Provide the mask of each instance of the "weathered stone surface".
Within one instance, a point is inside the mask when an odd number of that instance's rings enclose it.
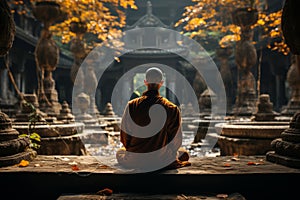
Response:
[[[215,125],[219,127],[215,127],[221,129],[221,134],[222,136],[226,136],[242,138],[274,138],[272,139],[279,137],[282,132],[283,131],[289,127],[289,123],[287,122],[256,122],[252,121],[254,122],[235,122],[229,123],[219,124]]]
[[[64,122],[64,123],[68,123],[73,122],[75,121],[75,117],[72,113],[70,108],[69,107],[68,103],[65,100],[62,104],[62,110],[61,108],[60,113],[57,117],[57,119]]]
[[[115,117],[116,116],[114,111],[113,110],[112,104],[108,102],[106,105],[105,109],[103,113],[104,116],[109,117]]]
[[[44,123],[37,123],[35,127],[35,132],[39,134],[42,137],[53,137],[68,136],[73,135],[82,131],[84,127],[84,124],[82,123],[71,123],[67,124],[59,123],[52,123],[48,124]],[[29,124],[27,123],[14,123],[13,126],[20,134],[27,134],[28,132],[28,128]]]
[[[85,130],[85,132],[81,134],[80,135],[81,141],[85,144],[89,144],[104,145],[108,145],[108,141],[109,133],[108,131],[103,130],[99,129],[101,130]]]
[[[38,154],[43,155],[86,155],[86,151],[84,146],[78,133],[77,135],[66,136],[56,137],[45,137],[41,138],[41,145],[39,149],[37,150]]]
[[[294,143],[282,140],[283,139],[280,138],[273,140],[271,143],[272,148],[275,149],[275,152],[280,155],[285,156],[296,158],[299,158],[300,160],[300,143]]]
[[[300,159],[291,157],[286,157],[288,156],[278,154],[273,151],[269,151],[268,153],[267,151],[266,157],[268,161],[272,162],[286,166],[294,168],[300,168]]]
[[[12,128],[12,123],[9,117],[5,114],[0,111],[0,167],[3,166],[7,166],[15,164],[19,162],[23,159],[32,160],[36,155],[36,151],[33,150],[29,148],[30,143],[30,139],[28,138],[19,138],[19,133],[16,129]]]
[[[19,134],[16,130],[12,128],[12,123],[9,117],[4,113],[0,111],[0,141],[3,141],[15,139],[17,138]]]
[[[0,156],[7,156],[19,153],[23,151],[30,145],[30,141],[29,138],[25,137],[21,137],[23,138],[17,138],[12,140],[2,141],[0,143]]]
[[[35,192],[30,195],[31,199],[50,199],[56,199],[64,194],[93,194],[106,187],[111,188],[115,194],[125,192],[140,193],[145,192],[155,194],[175,194],[179,192],[188,196],[190,192],[200,194],[213,194],[224,193],[229,195],[235,192],[239,192],[247,199],[297,199],[298,195],[297,189],[298,185],[292,182],[299,179],[300,173],[300,169],[296,169],[266,161],[265,156],[240,156],[235,159],[231,156],[190,158],[192,165],[188,167],[181,168],[176,170],[169,170],[152,173],[140,174],[133,174],[115,169],[104,164],[107,160],[100,160],[92,156],[61,156],[57,155],[53,156],[38,155],[27,167],[21,168],[17,166],[0,167],[0,179],[5,181],[0,182],[0,186],[2,189],[2,196],[6,193],[13,197],[23,197],[31,188],[35,188]],[[15,184],[21,180],[26,180],[27,183],[18,188],[18,193],[15,192]],[[75,170],[71,166],[75,163],[79,170]],[[104,159],[112,159],[108,157]]]
[[[256,111],[254,114],[254,120],[257,121],[274,121],[276,115],[277,117],[278,115],[279,114],[274,111],[273,110],[273,103],[270,102],[270,98],[268,94],[262,94],[259,96],[259,100],[256,105],[257,106]]]
[[[232,155],[236,155],[234,154],[241,155],[265,155],[268,151],[272,150],[271,145],[272,139],[254,138],[234,138],[226,136],[218,136],[218,142],[217,142],[220,148],[220,152],[221,156]]]
[[[16,29],[13,15],[12,14],[10,8],[7,3],[7,1],[1,1],[0,4],[0,22],[1,26],[0,43],[0,56],[6,55],[11,48],[12,47],[16,32]]]
[[[113,194],[110,196],[99,195],[93,194],[70,195],[64,195],[60,196],[57,200],[92,200],[90,199],[97,200],[188,200],[204,200],[202,199],[209,200],[220,200],[221,194],[219,198],[218,194],[212,195],[196,195],[174,194],[160,194],[162,195],[154,194],[146,194],[126,193],[123,193],[119,194]],[[225,194],[221,195],[224,197],[228,200],[247,200],[240,194],[237,193],[233,194],[228,194],[230,195]]]
[[[10,130],[0,130],[0,141],[5,141],[15,139],[17,138],[19,134],[17,130],[13,129],[8,129]]]
[[[191,129],[190,130],[196,131],[196,135],[195,135],[193,143],[197,143],[199,142],[206,137],[207,133],[216,133],[215,125],[219,123],[225,122],[223,121],[225,120],[209,119],[199,119],[201,120],[196,119],[198,120],[193,120],[190,125],[187,126]]]
[[[300,14],[298,11],[298,9],[300,5],[299,1],[295,0],[286,0],[283,7],[282,14],[282,29],[286,44],[287,44],[293,54],[295,54],[299,55],[300,53],[300,38],[299,36],[300,32],[300,28],[299,24]]]
[[[26,149],[28,150],[21,152],[17,154],[10,155],[8,156],[0,157],[0,167],[4,167],[14,165],[20,163],[21,160],[26,160],[30,161],[34,159],[36,157],[37,153],[36,151],[30,149]]]
[[[291,93],[289,101],[287,105],[282,107],[281,115],[293,117],[294,114],[297,113],[300,109],[300,80],[298,67],[296,63],[295,57],[292,54],[291,61],[291,65],[287,73],[287,77],[286,77]]]
[[[281,134],[281,138],[285,141],[289,142],[300,143],[300,134],[295,134],[287,132],[287,130],[285,131]]]
[[[300,112],[296,112],[290,122],[289,128],[288,128],[282,132],[281,137],[279,138],[274,139],[271,144],[272,148],[272,151],[276,151],[275,152],[268,152],[267,155],[267,159],[272,162],[277,162],[281,164],[293,167],[300,168],[300,161],[299,163],[300,155]]]

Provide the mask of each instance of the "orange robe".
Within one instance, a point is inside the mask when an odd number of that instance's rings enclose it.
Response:
[[[179,108],[174,104],[165,98],[159,95],[158,90],[148,90],[140,97],[129,101],[125,109],[122,117],[121,126],[120,139],[125,149],[117,151],[117,159],[120,164],[126,167],[133,168],[140,168],[148,170],[154,169],[159,169],[167,166],[177,160],[178,160],[178,150],[182,144],[181,117]],[[157,105],[161,105],[165,113],[160,114],[154,110],[152,114],[152,118],[150,121],[149,111],[151,107]],[[153,122],[150,132],[148,134],[147,126]],[[158,127],[158,128],[154,133],[153,130]]]

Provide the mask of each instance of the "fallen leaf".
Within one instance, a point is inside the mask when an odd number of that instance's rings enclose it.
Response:
[[[108,188],[105,188],[101,190],[96,193],[96,194],[100,195],[104,195],[108,196],[112,195],[113,192],[114,191]]]
[[[255,162],[251,161],[250,161],[246,164],[249,165],[255,165]]]
[[[226,194],[217,194],[216,197],[219,198],[223,198],[224,199],[228,197],[228,195]]]
[[[29,165],[29,161],[23,160],[22,159],[18,165],[20,167],[27,167]]]
[[[80,168],[76,165],[72,165],[72,167],[71,167],[73,171],[78,171],[79,169]]]
[[[224,163],[224,165],[222,166],[227,167],[231,167],[231,164],[229,163]]]
[[[246,164],[249,165],[260,165],[264,163],[262,162],[256,162],[250,161]]]

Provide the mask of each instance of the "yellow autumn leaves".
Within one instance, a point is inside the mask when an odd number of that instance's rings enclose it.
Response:
[[[50,29],[53,33],[61,39],[63,43],[68,43],[74,36],[75,38],[75,33],[71,32],[69,27],[71,22],[82,22],[86,24],[87,28],[87,32],[96,35],[100,41],[104,41],[109,38],[114,38],[120,35],[120,29],[126,25],[126,20],[125,9],[137,9],[137,6],[135,4],[135,0],[30,0],[31,4],[33,5],[38,2],[45,1],[51,2],[55,2],[59,4],[62,11],[66,16],[62,21],[51,26]],[[10,0],[9,3],[16,9],[12,9],[12,12],[18,11],[20,15],[23,14],[29,13],[30,7],[28,4],[24,4],[23,0]]]
[[[86,24],[87,28],[87,32],[91,33],[97,36],[100,41],[104,41],[109,38],[114,38],[120,36],[120,28],[124,27],[126,23],[126,17],[124,9],[137,9],[134,0],[74,0],[57,0],[58,3],[60,3],[62,11],[68,14],[69,18],[60,23],[54,25],[50,28],[53,33],[58,36],[61,36],[63,43],[68,43],[75,35],[69,28],[71,22],[82,22]]]
[[[286,55],[289,53],[289,49],[284,41],[280,25],[281,25],[281,20],[282,10],[274,12],[268,14],[264,13],[264,9],[267,5],[265,0],[242,0],[244,1],[236,0],[192,0],[195,4],[186,7],[181,19],[175,24],[176,27],[181,26],[185,32],[190,32],[190,38],[201,37],[206,37],[209,32],[215,32],[220,34],[219,46],[225,47],[239,40],[241,32],[239,27],[232,24],[231,14],[236,8],[247,7],[256,7],[259,12],[259,18],[256,24],[251,27],[254,28],[260,28],[262,37],[262,39],[267,39],[278,38],[279,42],[270,43],[267,47],[280,52]]]

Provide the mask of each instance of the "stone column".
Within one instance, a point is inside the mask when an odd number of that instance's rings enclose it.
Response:
[[[250,69],[257,63],[257,55],[256,50],[252,42],[253,38],[253,30],[251,29],[251,25],[255,24],[258,18],[258,13],[256,9],[250,8],[240,8],[236,9],[232,15],[233,23],[241,27],[241,40],[237,42],[236,47],[235,54],[235,58],[238,69],[238,83],[236,100],[235,105],[233,112],[235,115],[242,116],[251,116],[255,112],[256,102],[256,98],[255,79]]]
[[[291,91],[291,95],[289,100],[288,105],[283,108],[281,114],[285,116],[289,116],[292,117],[296,112],[300,110],[300,78],[297,65],[296,66],[295,57],[293,54],[292,59],[292,63],[288,71],[287,76],[287,81],[289,85]]]
[[[55,88],[55,81],[53,80],[52,73],[56,68],[59,60],[59,49],[52,37],[52,34],[49,28],[55,21],[61,17],[62,13],[60,9],[60,5],[54,2],[44,1],[36,2],[33,6],[33,13],[36,19],[42,22],[44,26],[37,44],[35,51],[36,64],[39,71],[40,72],[38,96],[40,104],[40,109],[45,112],[50,116],[58,116],[60,112],[61,106],[58,100],[58,96],[57,92]]]
[[[128,75],[124,78],[123,82],[122,99],[122,104],[126,105],[131,96],[131,95],[133,92],[132,86],[133,84],[132,85],[133,79],[133,74]]]
[[[231,112],[232,103],[233,87],[233,79],[231,71],[229,65],[229,58],[232,54],[233,53],[233,49],[229,47],[225,47],[227,48],[220,48],[216,50],[217,60],[218,58],[219,64],[219,68],[222,79],[222,80],[224,83],[226,94],[227,112]]]
[[[167,98],[172,102],[176,104],[177,103],[176,100],[176,95],[175,97],[176,89],[176,75],[174,74],[168,74],[167,77],[166,84],[167,88],[166,93]]]
[[[13,15],[12,14],[11,9],[8,4],[7,1],[8,0],[2,0],[4,1],[0,1],[0,6],[1,10],[0,14],[1,22],[1,26],[2,30],[0,32],[0,47],[1,45],[0,52],[0,56],[6,55],[11,48],[12,47],[16,31],[16,29]]]
[[[0,87],[1,91],[0,89],[0,97],[1,101],[3,101],[7,100],[7,89],[8,91],[7,83],[8,79],[7,81],[7,70],[5,69],[0,69],[0,76],[1,80]]]

